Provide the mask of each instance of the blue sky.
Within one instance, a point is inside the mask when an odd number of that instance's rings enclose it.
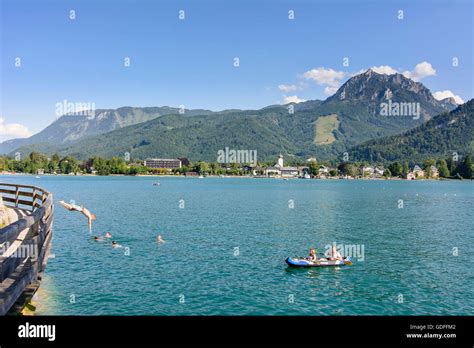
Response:
[[[387,72],[394,70],[404,72],[425,84],[433,92],[452,93],[465,101],[473,97],[473,15],[472,2],[467,0],[425,1],[303,1],[299,0],[261,1],[161,1],[119,0],[43,1],[1,0],[1,79],[0,140],[38,132],[55,119],[56,103],[64,101],[95,103],[96,108],[116,108],[122,106],[180,106],[218,110],[229,108],[257,108],[292,100],[324,99],[353,74],[373,66]],[[180,9],[185,11],[185,20],[178,19]],[[294,20],[287,19],[289,10],[294,10]],[[130,57],[130,67],[123,66],[125,57]],[[233,66],[235,56],[240,59],[240,67]],[[453,57],[457,57],[460,65],[452,67]],[[349,66],[343,66],[343,57],[349,57]],[[70,10],[74,10],[77,18],[70,20]],[[21,59],[21,66],[15,66],[17,56]],[[403,19],[397,19],[399,10],[403,11]]]

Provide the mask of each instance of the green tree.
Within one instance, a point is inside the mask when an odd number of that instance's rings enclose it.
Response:
[[[459,165],[456,171],[459,175],[466,179],[470,179],[473,177],[473,173],[472,162],[471,154],[468,154],[464,159]]]
[[[423,161],[423,168],[425,171],[430,169],[431,166],[436,164],[436,160],[432,159],[428,159]]]
[[[208,173],[209,171],[209,167],[207,163],[202,161],[201,161],[196,164],[196,171],[201,174]]]
[[[72,156],[67,156],[60,162],[61,164],[62,161],[64,170],[63,173],[66,174],[75,173],[79,172],[80,169],[79,164],[76,158]]]
[[[388,168],[392,174],[392,176],[398,177],[402,175],[403,171],[403,168],[401,164],[397,161],[396,161],[391,164],[390,164]]]
[[[457,161],[453,161],[455,160],[451,157],[449,157],[446,161],[448,168],[449,172],[452,174],[456,173]]]
[[[310,174],[314,175],[312,176],[317,176],[319,173],[319,165],[317,161],[316,160],[312,160],[309,167]]]
[[[210,166],[209,164],[211,174],[216,175],[219,173],[219,169],[221,169],[221,168],[220,164],[216,162],[212,162],[211,164],[210,162]]]
[[[450,176],[450,172],[447,165],[446,161],[443,159],[441,159],[438,163],[439,176],[442,177],[446,178]]]
[[[355,165],[351,163],[347,162],[344,162],[340,164],[339,163],[338,170],[342,175],[352,176],[355,176],[357,172],[357,169]]]
[[[436,161],[433,159],[428,159],[423,161],[423,169],[425,172],[425,177],[430,178],[432,177],[431,166],[435,166],[436,165]]]
[[[131,166],[130,169],[129,174],[134,175],[146,174],[148,170],[147,169],[146,167],[142,166]]]
[[[38,169],[41,169],[45,170],[48,166],[48,159],[46,155],[38,152],[31,152],[29,156],[29,167],[28,171],[31,173],[36,173]]]
[[[403,177],[406,177],[410,170],[409,168],[409,164],[408,161],[404,161],[403,166],[402,173]]]

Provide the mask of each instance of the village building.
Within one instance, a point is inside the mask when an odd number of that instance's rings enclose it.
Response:
[[[282,167],[281,170],[281,176],[284,177],[298,177],[300,173],[300,172],[297,167]]]
[[[265,170],[265,175],[268,176],[277,176],[281,175],[281,171],[279,167],[275,166],[270,166],[272,167],[267,167]]]
[[[374,171],[376,176],[383,176],[385,171],[384,168],[376,167],[375,166]]]
[[[299,169],[296,167],[285,167],[284,164],[284,160],[282,155],[280,153],[280,155],[277,160],[277,162],[274,166],[268,167],[266,168],[265,173],[266,176],[279,176],[288,178],[289,177],[297,177],[301,174],[300,173]]]
[[[177,159],[169,159],[151,158],[153,159],[148,159],[144,161],[144,166],[148,168],[157,169],[177,169],[181,168],[182,164],[181,160]]]
[[[373,175],[375,171],[374,167],[370,166],[366,167],[363,167],[362,169],[362,173],[364,177],[367,176],[371,176]]]
[[[255,176],[259,176],[264,174],[265,172],[265,168],[264,168],[260,166],[257,166],[252,169],[252,174]]]
[[[423,170],[417,165],[415,165],[413,171],[414,174],[416,178],[420,178],[425,176],[425,174]]]
[[[329,168],[323,165],[321,166],[320,166],[319,170],[319,174],[325,175],[329,174],[329,170],[330,170]]]

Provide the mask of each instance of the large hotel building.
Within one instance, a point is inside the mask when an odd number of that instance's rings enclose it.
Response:
[[[148,159],[144,161],[144,165],[149,168],[155,168],[174,169],[180,169],[182,164],[180,159],[164,159],[154,158],[152,159]]]

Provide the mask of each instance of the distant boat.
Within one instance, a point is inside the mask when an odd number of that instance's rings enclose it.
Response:
[[[283,178],[284,181],[288,181],[288,178]]]
[[[40,179],[40,176],[37,176],[34,178],[39,179]]]
[[[162,185],[158,182],[156,182],[152,184],[154,185],[152,186],[158,186]]]
[[[203,179],[205,177],[201,175],[200,174],[199,179]]]

